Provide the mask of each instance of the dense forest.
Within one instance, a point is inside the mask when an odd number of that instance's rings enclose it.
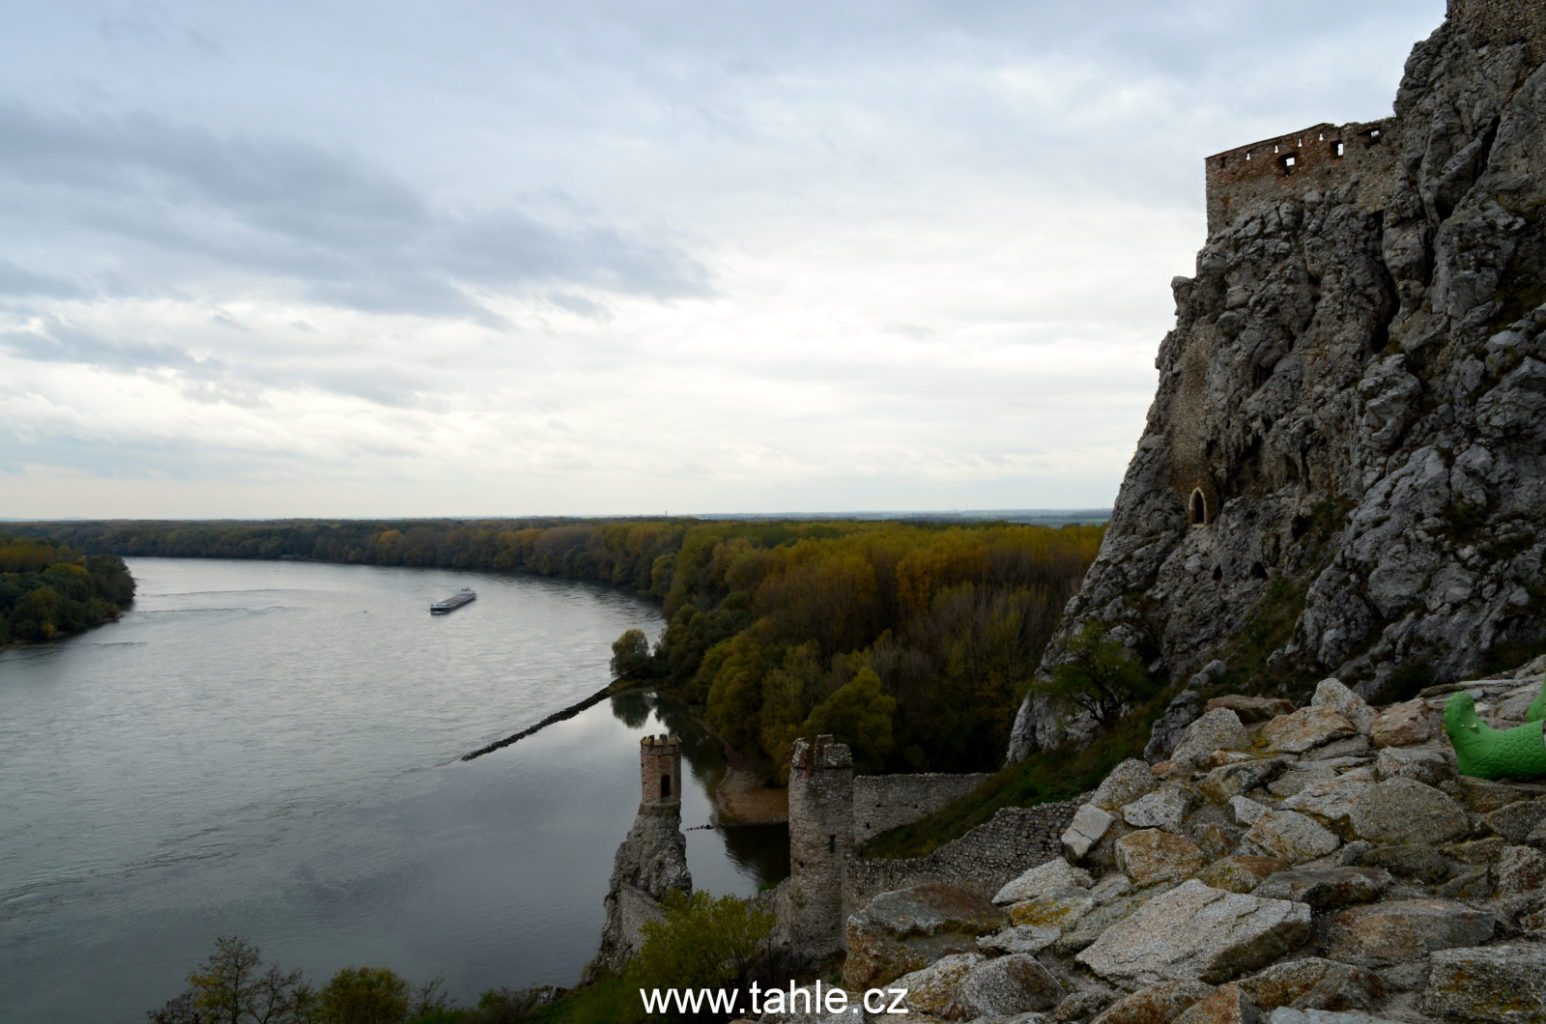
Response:
[[[615,649],[619,670],[676,692],[701,709],[710,727],[738,751],[763,754],[770,766],[782,765],[797,736],[830,731],[851,744],[864,771],[960,771],[999,767],[1015,707],[1064,604],[1074,594],[1099,545],[1102,527],[837,521],[675,520],[177,522],[70,523],[26,526],[88,551],[134,556],[273,558],[523,572],[613,584],[660,601],[669,625],[652,647],[644,636],[622,637]]]
[[[16,641],[43,640],[78,632],[116,618],[134,596],[134,582],[122,560],[109,554],[84,557],[70,548],[44,538],[0,536],[0,647]]]

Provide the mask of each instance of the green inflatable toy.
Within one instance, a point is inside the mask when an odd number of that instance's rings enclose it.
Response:
[[[1475,700],[1469,693],[1457,693],[1446,703],[1443,714],[1445,730],[1455,750],[1460,774],[1485,779],[1546,776],[1546,737],[1543,733],[1543,722],[1546,718],[1546,685],[1543,689],[1527,711],[1527,724],[1504,730],[1495,729],[1480,720],[1475,710]]]

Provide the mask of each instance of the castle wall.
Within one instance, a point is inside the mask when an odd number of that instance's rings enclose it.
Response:
[[[1393,136],[1395,118],[1336,126],[1326,123],[1215,154],[1205,159],[1208,231],[1211,235],[1253,212],[1289,199],[1302,199],[1310,190],[1325,190],[1359,182],[1358,203],[1376,209],[1388,200],[1397,178],[1397,141]]]
[[[991,778],[991,774],[929,774],[859,776],[854,779],[852,824],[855,844],[860,846],[875,835],[922,819],[964,796]]]
[[[1001,809],[991,820],[920,858],[854,860],[849,866],[846,895],[848,912],[858,909],[880,893],[926,883],[945,883],[969,888],[990,898],[1005,884],[1029,868],[1061,855],[1060,839],[1078,806],[1076,801]]]

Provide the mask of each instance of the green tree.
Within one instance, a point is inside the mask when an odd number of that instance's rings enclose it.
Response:
[[[1049,680],[1037,684],[1037,689],[1054,700],[1085,712],[1103,727],[1113,725],[1127,706],[1150,698],[1158,691],[1160,683],[1151,677],[1137,657],[1111,635],[1106,624],[1091,620],[1067,643],[1069,659],[1055,668]]]
[[[351,967],[339,970],[318,994],[318,1024],[402,1024],[409,1015],[410,994],[407,982],[388,968]]]
[[[615,678],[636,679],[645,679],[654,675],[654,668],[647,637],[643,631],[635,627],[625,631],[612,645],[611,671]]]
[[[862,770],[878,770],[894,743],[892,726],[896,700],[884,692],[881,680],[873,668],[866,664],[860,667],[851,679],[813,709],[805,724],[805,735],[831,734],[851,747],[856,767]]]

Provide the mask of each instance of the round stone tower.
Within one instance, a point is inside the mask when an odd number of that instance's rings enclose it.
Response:
[[[818,958],[844,948],[844,892],[847,862],[853,846],[853,763],[849,747],[824,734],[813,742],[798,739],[792,751],[788,789],[791,867],[784,926],[791,947]]]
[[[640,751],[642,806],[664,810],[680,807],[681,785],[681,751],[679,738],[673,735],[645,736],[640,742]]]

